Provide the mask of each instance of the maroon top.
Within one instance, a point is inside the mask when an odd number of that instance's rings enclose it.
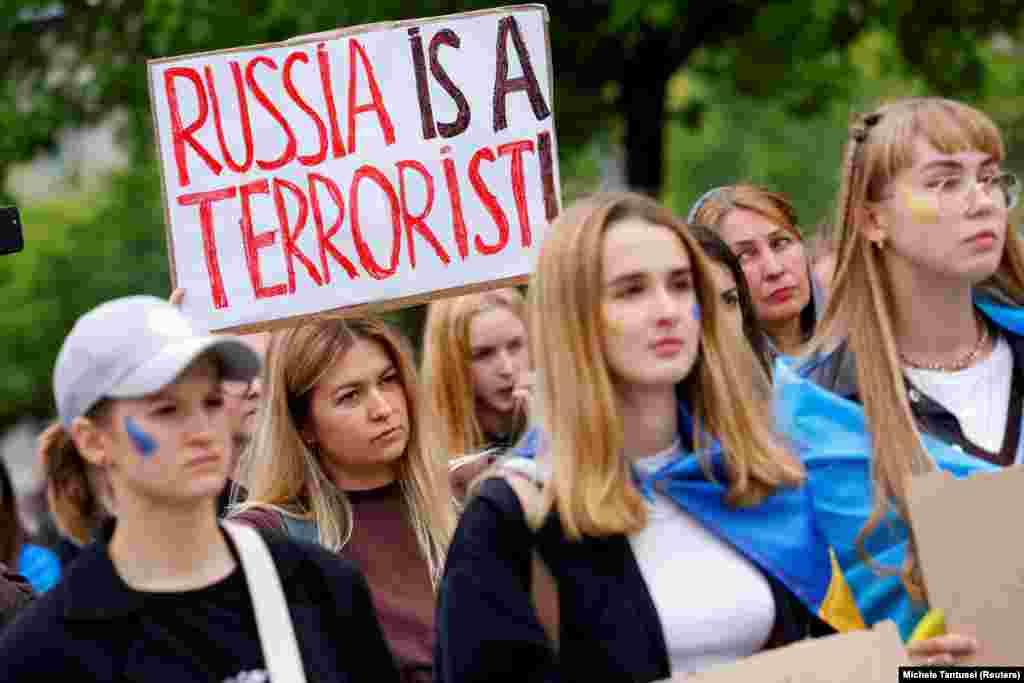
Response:
[[[353,509],[353,529],[351,539],[338,555],[353,562],[364,574],[370,587],[378,618],[400,671],[403,683],[430,683],[432,679],[432,658],[434,639],[434,617],[435,597],[431,584],[427,562],[421,555],[415,533],[406,513],[406,504],[399,484],[396,482],[377,489],[346,492]],[[279,513],[270,509],[250,508],[232,517],[234,521],[245,523],[256,528],[284,532],[285,528]]]

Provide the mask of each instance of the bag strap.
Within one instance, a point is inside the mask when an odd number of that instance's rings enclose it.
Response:
[[[283,589],[271,555],[262,537],[252,528],[236,523],[223,521],[223,528],[235,543],[249,590],[266,667],[273,683],[307,683],[302,660]]]
[[[536,547],[532,550],[531,565],[531,600],[535,613],[556,653],[559,649],[560,621],[559,598],[557,582]],[[518,496],[527,521],[540,504],[540,492],[541,484],[527,468],[517,467],[515,462],[507,464],[503,463],[496,468],[494,476],[504,479]]]

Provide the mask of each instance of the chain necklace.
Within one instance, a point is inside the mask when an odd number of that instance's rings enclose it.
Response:
[[[918,362],[911,359],[901,351],[899,355],[904,364],[915,369],[948,372],[956,372],[971,366],[981,353],[989,339],[988,327],[979,317],[977,320],[981,328],[978,340],[974,348],[952,363],[938,363]]]

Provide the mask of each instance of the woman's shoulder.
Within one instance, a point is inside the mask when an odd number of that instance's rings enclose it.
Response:
[[[483,473],[476,485],[471,488],[470,503],[477,499],[484,501],[503,514],[521,517],[526,517],[541,505],[541,491],[546,476],[535,459],[511,455],[499,459],[493,463],[490,472]]]
[[[24,605],[5,627],[0,638],[0,659],[3,663],[4,681],[26,681],[47,680],[47,674],[51,674],[59,680],[72,674],[73,663],[80,653],[82,638],[75,637],[65,616],[69,605],[65,591],[58,587]],[[88,586],[80,586],[79,590],[88,590]]]
[[[469,544],[478,547],[535,545],[537,533],[558,540],[564,540],[557,512],[552,509],[545,510],[545,499],[542,487],[543,475],[529,459],[511,458],[502,460],[491,474],[485,474],[474,486],[460,519],[454,543]]]
[[[286,530],[283,513],[278,509],[272,506],[252,503],[245,503],[242,508],[229,511],[227,517],[229,521],[245,525],[261,531],[272,531],[282,533]]]
[[[779,364],[781,363],[801,377],[837,395],[850,398],[858,395],[856,360],[847,340],[843,339],[831,343],[824,348],[802,357],[787,359],[783,358],[777,359],[774,373],[776,384],[779,379]]]
[[[324,581],[335,599],[349,603],[358,602],[356,595],[367,590],[365,577],[354,563],[324,548],[318,544],[297,539],[267,530],[258,530],[267,545],[286,591],[291,587],[303,586],[310,588],[319,580]]]

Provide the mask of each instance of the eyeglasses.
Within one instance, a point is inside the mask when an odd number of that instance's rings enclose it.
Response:
[[[980,186],[981,192],[989,198],[1001,203],[1005,209],[1013,209],[1017,204],[1021,191],[1021,185],[1017,177],[1013,173],[1005,172],[975,180],[964,174],[945,178],[937,186],[927,189],[937,197],[942,210],[954,209],[965,205],[969,194],[976,184]]]

